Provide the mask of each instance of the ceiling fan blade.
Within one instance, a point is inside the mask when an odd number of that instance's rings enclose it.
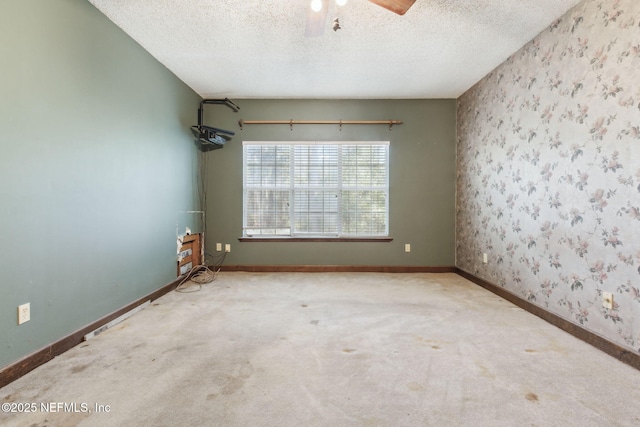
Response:
[[[307,0],[307,19],[306,23],[305,36],[310,37],[315,37],[323,35],[325,30],[328,13],[329,4],[329,0],[322,0],[322,7],[320,11],[316,12],[312,10],[311,5],[311,0]]]
[[[410,7],[414,4],[415,0],[368,0],[371,2],[389,10],[399,15],[404,15]]]

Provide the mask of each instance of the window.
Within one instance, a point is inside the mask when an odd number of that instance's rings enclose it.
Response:
[[[389,142],[252,142],[244,141],[243,146],[243,235],[247,237],[373,237],[388,236],[388,210]]]

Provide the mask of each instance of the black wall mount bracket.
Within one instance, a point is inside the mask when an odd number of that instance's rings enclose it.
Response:
[[[239,106],[227,98],[222,99],[203,99],[200,103],[198,111],[198,124],[195,126],[191,126],[192,132],[196,138],[197,147],[202,151],[208,151],[223,148],[225,143],[231,139],[235,132],[219,128],[204,125],[204,104],[210,104],[223,105],[233,110],[233,112],[237,112],[241,109]]]

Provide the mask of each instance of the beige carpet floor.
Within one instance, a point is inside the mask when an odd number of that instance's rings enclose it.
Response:
[[[0,390],[0,402],[35,403],[35,412],[17,414],[0,412],[0,426],[454,426],[640,426],[640,372],[620,362],[455,274],[295,273],[223,273],[196,293],[169,293],[119,325],[78,346]]]

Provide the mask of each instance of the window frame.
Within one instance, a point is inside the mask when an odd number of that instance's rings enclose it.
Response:
[[[243,193],[242,202],[242,241],[392,241],[389,235],[390,215],[389,208],[390,190],[389,186],[390,174],[390,141],[243,141],[242,158]],[[296,161],[295,146],[339,146],[337,157],[337,170],[338,176],[337,183],[335,188],[337,192],[336,233],[305,233],[295,229],[296,216],[294,207],[296,194],[309,189],[309,187],[297,187],[294,171]],[[247,184],[248,157],[246,146],[290,146],[289,157],[289,168],[290,172],[288,185],[277,187],[289,192],[288,205],[288,234],[247,234],[248,226],[248,192],[256,188],[259,192],[260,185],[252,186]],[[344,211],[342,196],[344,191],[355,191],[382,192],[384,197],[384,218],[384,230],[380,233],[345,233],[342,228]],[[342,150],[343,146],[384,146],[384,175],[383,184],[377,185],[348,186],[343,184],[343,173]],[[318,190],[324,191],[326,187],[322,186]],[[373,163],[369,163],[369,168],[373,169]]]

